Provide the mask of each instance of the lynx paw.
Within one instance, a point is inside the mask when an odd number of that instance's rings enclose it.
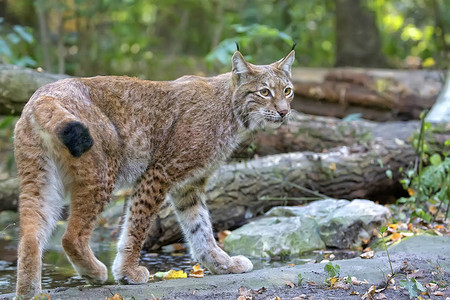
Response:
[[[107,279],[108,277],[108,271],[105,265],[97,260],[97,264],[93,266],[89,269],[84,269],[76,266],[75,268],[76,268],[80,276],[88,282],[89,284],[94,285],[100,285],[104,283]]]
[[[240,256],[235,256],[231,257],[232,264],[229,268],[230,273],[244,273],[252,271],[253,267],[253,265],[251,261],[247,258],[245,256],[239,255]]]
[[[207,267],[211,273],[216,274],[242,273],[249,272],[253,269],[253,265],[249,259],[241,255],[237,256],[229,257],[224,252],[223,254],[227,256],[226,262],[221,263],[210,263],[204,262]]]
[[[115,280],[119,282],[121,284],[143,284],[147,282],[150,276],[150,274],[147,268],[142,266],[138,266],[137,268],[127,268],[120,273],[122,274],[114,274]]]

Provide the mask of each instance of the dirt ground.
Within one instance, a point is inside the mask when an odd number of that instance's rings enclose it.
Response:
[[[119,294],[112,300],[129,299],[181,299],[185,300],[210,299],[237,299],[241,300],[260,299],[361,299],[368,290],[374,285],[373,293],[363,298],[372,300],[391,299],[410,299],[411,293],[404,288],[400,287],[400,280],[408,276],[411,282],[415,279],[423,289],[427,288],[425,295],[421,295],[422,299],[450,299],[450,236],[428,236],[424,235],[409,238],[396,245],[391,246],[389,251],[393,269],[396,276],[393,283],[383,290],[377,290],[385,286],[387,274],[391,273],[388,259],[385,251],[376,252],[372,259],[365,259],[357,258],[333,261],[333,265],[340,267],[339,273],[334,277],[343,279],[332,283],[322,263],[263,269],[244,274],[216,275],[208,275],[203,278],[189,278],[156,282],[135,286],[113,285],[95,287],[59,288],[44,292],[52,299],[107,299]],[[0,295],[0,299],[13,299],[14,294]],[[344,283],[348,276],[353,277],[352,284]],[[299,274],[304,280],[298,285]],[[333,288],[327,287],[333,283]]]

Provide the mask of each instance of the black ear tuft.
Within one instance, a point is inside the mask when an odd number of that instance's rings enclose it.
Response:
[[[236,41],[235,42],[237,51],[240,51],[239,43]]]
[[[297,44],[295,41],[292,46],[291,51],[294,50],[295,50],[295,48]]]
[[[84,153],[92,147],[94,142],[91,136],[87,127],[81,123],[76,121],[71,121],[62,128],[58,134],[59,138],[62,142],[68,149],[72,156],[76,157],[80,157]]]

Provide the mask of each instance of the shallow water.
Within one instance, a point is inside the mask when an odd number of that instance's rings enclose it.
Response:
[[[59,287],[70,287],[84,285],[87,283],[77,275],[64,253],[60,241],[66,225],[65,222],[59,222],[43,258],[42,285],[43,290]],[[7,293],[11,293],[15,291],[15,287],[17,263],[17,238],[18,234],[17,217],[15,214],[5,215],[5,212],[0,212],[0,294]],[[179,270],[184,270],[187,274],[195,263],[191,261],[190,256],[186,252],[174,253],[156,252],[158,253],[142,253],[141,258],[141,264],[147,267],[152,275],[153,273],[168,271],[172,269]],[[251,259],[254,265],[254,269],[285,266],[292,264],[298,265],[321,260],[328,257],[332,252],[336,259],[353,257],[358,254],[350,251],[316,251],[307,255],[300,257],[283,258],[283,260],[277,260]],[[93,234],[91,242],[91,246],[97,257],[101,261],[110,269],[112,263],[116,252],[116,238],[111,237],[113,229],[117,226],[100,226]],[[108,283],[112,284],[114,283],[111,273],[109,276]]]

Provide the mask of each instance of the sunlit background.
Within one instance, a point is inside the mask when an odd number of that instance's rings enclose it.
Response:
[[[172,79],[187,73],[212,74],[228,70],[229,59],[238,42],[244,55],[252,62],[266,63],[283,56],[289,51],[293,43],[297,43],[296,66],[315,67],[327,67],[341,65],[400,68],[441,68],[449,63],[450,33],[450,2],[445,0],[368,0],[364,1],[348,0],[331,1],[327,0],[302,1],[294,0],[188,0],[184,1],[160,0],[0,0],[0,61],[33,68],[40,67],[49,72],[83,76],[103,74],[124,74],[157,80]],[[371,47],[373,62],[364,58],[362,63],[350,56],[358,54],[359,47]]]

